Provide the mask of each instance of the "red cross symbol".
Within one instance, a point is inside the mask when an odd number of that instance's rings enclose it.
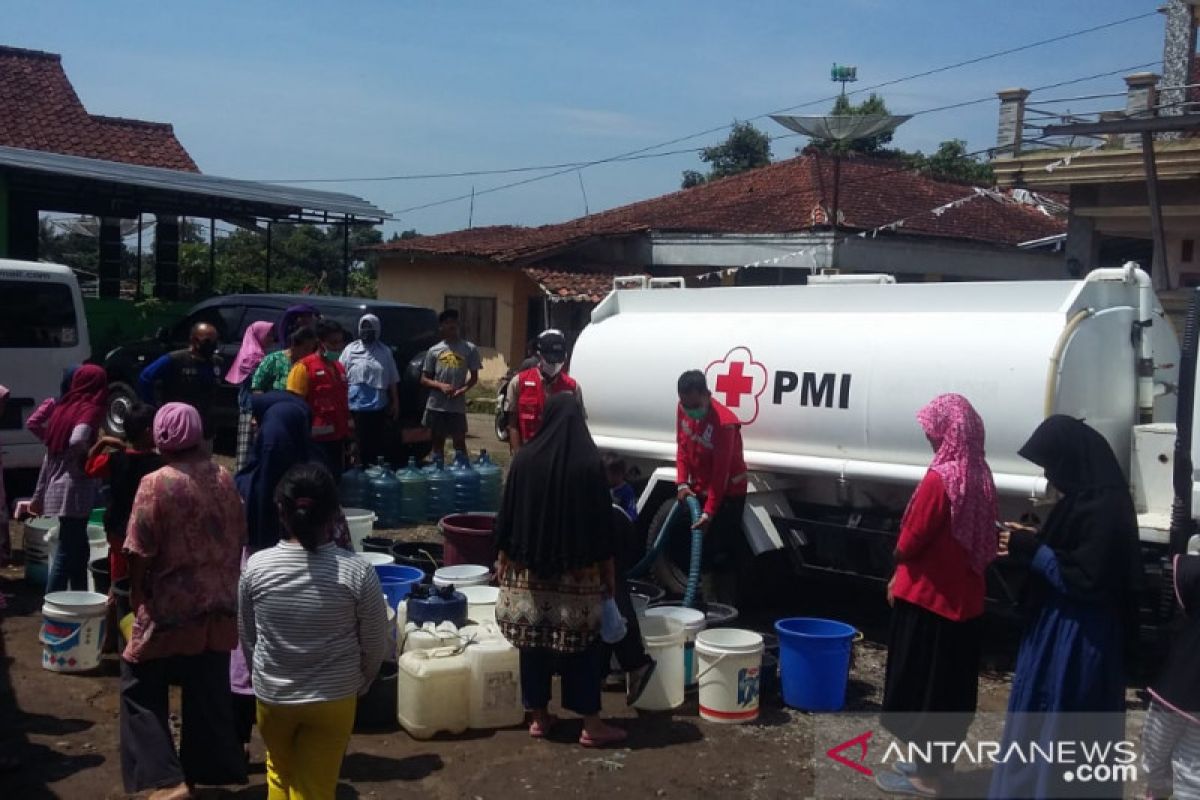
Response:
[[[732,409],[740,407],[742,396],[751,394],[753,390],[753,381],[751,377],[744,374],[745,364],[739,361],[730,364],[728,373],[718,376],[715,385],[717,391],[725,395],[725,405]]]

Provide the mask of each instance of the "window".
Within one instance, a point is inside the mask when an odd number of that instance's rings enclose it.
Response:
[[[496,348],[496,299],[492,297],[445,296],[444,308],[459,310],[461,335],[466,339],[481,347]]]
[[[190,339],[192,327],[199,323],[207,323],[213,325],[217,332],[220,341],[226,343],[236,341],[240,343],[239,326],[243,310],[243,306],[210,306],[193,313],[178,322],[172,333],[172,341],[177,343],[186,342]]]
[[[73,347],[79,344],[79,333],[77,325],[74,300],[70,287],[63,283],[0,280],[0,319],[5,320],[0,327],[0,348],[52,348]]]

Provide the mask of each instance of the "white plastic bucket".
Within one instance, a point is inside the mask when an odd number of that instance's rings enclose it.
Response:
[[[684,627],[686,638],[682,659],[684,664],[685,686],[690,687],[697,685],[694,651],[694,646],[697,635],[706,627],[706,616],[704,612],[682,606],[667,605],[648,608],[645,617],[668,617],[679,621]]]
[[[23,524],[23,546],[25,557],[25,574],[26,582],[44,591],[48,580],[50,563],[52,563],[57,545],[58,519],[51,517],[39,517],[25,520]]]
[[[639,619],[644,616],[649,607],[650,599],[644,595],[636,594],[630,594],[631,604],[634,610],[635,614]]]
[[[380,565],[389,565],[394,563],[394,559],[390,554],[373,552],[357,552],[358,557],[366,561],[373,566]]]
[[[495,623],[495,611],[499,593],[499,588],[484,585],[482,586],[465,586],[458,589],[466,598],[468,604],[467,611],[468,619],[478,624]]]
[[[371,535],[376,518],[376,514],[369,509],[357,508],[344,508],[343,512],[346,518],[353,549],[361,554],[363,541],[366,537]]]
[[[657,665],[642,695],[634,705],[637,709],[649,711],[664,711],[676,708],[684,702],[684,665],[683,652],[686,635],[682,623],[669,616],[661,615],[644,618],[640,623],[642,634],[648,653]]]
[[[104,634],[107,597],[93,592],[65,591],[46,594],[42,608],[43,622],[39,638],[43,645],[42,664],[44,669],[57,672],[79,672],[94,669],[99,665]]]
[[[491,579],[490,569],[486,566],[465,564],[445,567],[436,570],[433,579],[433,584],[439,588],[453,585],[456,589],[466,587],[487,585]]]
[[[699,712],[703,719],[720,723],[740,723],[755,720],[759,713],[760,679],[762,655],[764,647],[762,635],[744,629],[722,628],[702,631],[696,638],[695,651],[699,684]]]

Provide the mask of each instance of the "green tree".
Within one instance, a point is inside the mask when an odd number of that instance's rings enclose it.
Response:
[[[710,165],[708,175],[692,170],[683,171],[681,188],[690,188],[709,181],[737,174],[769,164],[771,157],[770,141],[768,136],[749,122],[740,122],[735,119],[729,137],[721,144],[704,148],[700,153],[700,160]]]
[[[908,155],[915,168],[933,177],[982,185],[993,185],[994,175],[990,164],[967,152],[965,140],[951,139],[940,143],[936,152],[927,157],[919,151]]]
[[[872,155],[884,153],[894,134],[891,131],[874,136],[840,142],[832,140],[813,139],[812,145],[823,151],[845,153],[852,152]],[[845,95],[838,96],[829,114],[831,116],[854,116],[889,115],[890,113],[883,98],[873,93],[867,98],[857,105],[851,103]]]

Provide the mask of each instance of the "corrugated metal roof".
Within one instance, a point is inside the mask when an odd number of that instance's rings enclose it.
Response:
[[[128,185],[163,191],[289,208],[301,211],[351,216],[364,221],[391,219],[390,215],[366,200],[353,195],[308,189],[194,173],[45,152],[0,146],[0,167]]]

